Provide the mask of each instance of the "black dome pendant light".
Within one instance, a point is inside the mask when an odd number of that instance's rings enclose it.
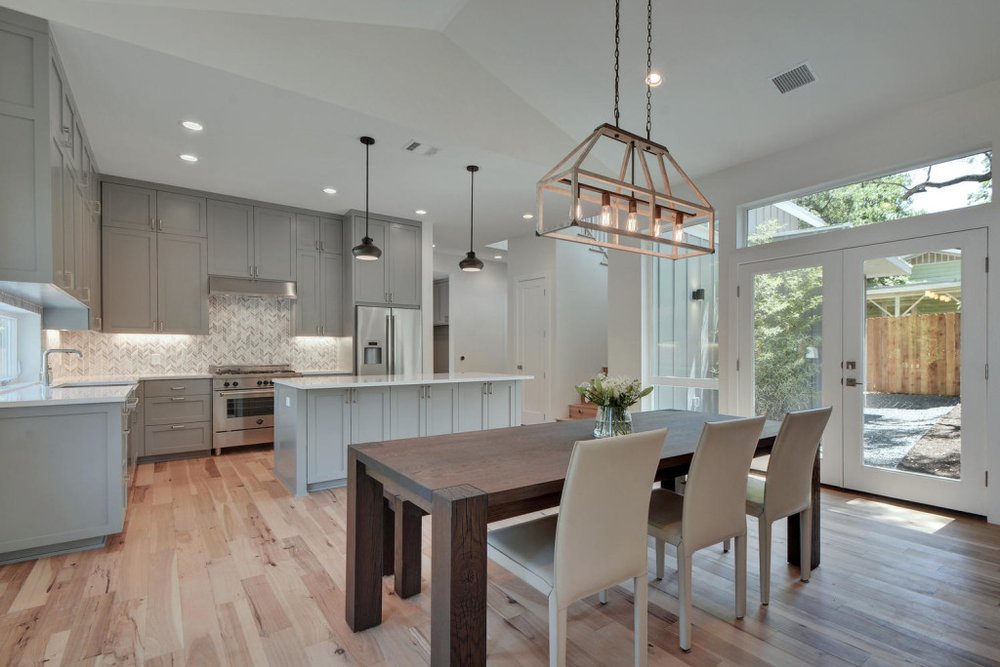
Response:
[[[477,258],[474,249],[473,235],[474,221],[474,182],[475,174],[480,168],[475,165],[469,165],[465,168],[470,172],[471,183],[470,192],[470,249],[465,258],[460,261],[459,266],[462,271],[469,272],[479,272],[483,270],[484,264],[481,260]]]
[[[360,139],[361,143],[365,145],[366,158],[365,167],[365,234],[360,244],[356,246],[352,249],[352,253],[356,259],[364,261],[376,261],[381,257],[382,253],[381,249],[374,244],[373,240],[369,235],[369,156],[370,146],[374,144],[375,140],[371,137],[363,135]]]

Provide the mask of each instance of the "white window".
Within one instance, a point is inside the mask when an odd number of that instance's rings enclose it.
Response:
[[[0,314],[0,383],[6,383],[15,379],[18,375],[17,346],[17,326],[18,322],[16,318]]]

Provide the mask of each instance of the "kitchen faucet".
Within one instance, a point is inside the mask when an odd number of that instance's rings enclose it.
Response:
[[[44,351],[42,358],[42,382],[43,386],[47,387],[51,386],[53,380],[52,373],[52,369],[49,360],[49,355],[53,353],[61,353],[74,354],[81,358],[83,357],[82,352],[76,349],[66,348],[52,348]]]

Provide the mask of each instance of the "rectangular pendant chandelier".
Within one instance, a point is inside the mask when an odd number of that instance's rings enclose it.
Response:
[[[666,147],[612,125],[602,124],[537,183],[538,212],[536,234],[543,236],[611,249],[676,260],[715,253],[715,210],[673,158]],[[609,157],[619,169],[615,174],[606,165]],[[675,186],[683,191],[684,198],[675,193]]]

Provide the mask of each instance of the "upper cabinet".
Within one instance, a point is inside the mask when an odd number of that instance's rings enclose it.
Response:
[[[297,264],[297,299],[294,305],[293,336],[344,336],[343,295],[342,223],[339,219],[322,216],[299,214],[296,216],[298,241]]]
[[[103,331],[110,333],[148,333],[207,334],[209,330],[208,307],[208,239],[196,233],[199,225],[205,231],[206,199],[107,182],[103,185]]]
[[[369,217],[368,234],[383,253],[379,261],[366,261],[352,260],[354,303],[418,307],[421,305],[421,291],[422,277],[421,264],[422,250],[421,229],[419,224]],[[351,236],[345,240],[345,247],[349,242],[351,247],[359,243],[365,234],[365,215],[355,212],[349,216],[353,223]]]
[[[46,21],[0,7],[0,156],[0,277],[0,281],[53,284],[77,300],[82,317],[77,328],[99,324],[99,295],[100,255],[93,251],[94,220],[98,210],[94,175],[97,170],[87,136]],[[66,307],[66,300],[57,307]]]
[[[294,281],[296,277],[296,250],[298,246],[296,219],[295,214],[284,210],[212,200],[208,201],[209,273],[213,275],[272,280]]]
[[[103,200],[103,224],[108,227],[140,229],[207,238],[207,202],[205,198],[109,182],[104,185]]]

